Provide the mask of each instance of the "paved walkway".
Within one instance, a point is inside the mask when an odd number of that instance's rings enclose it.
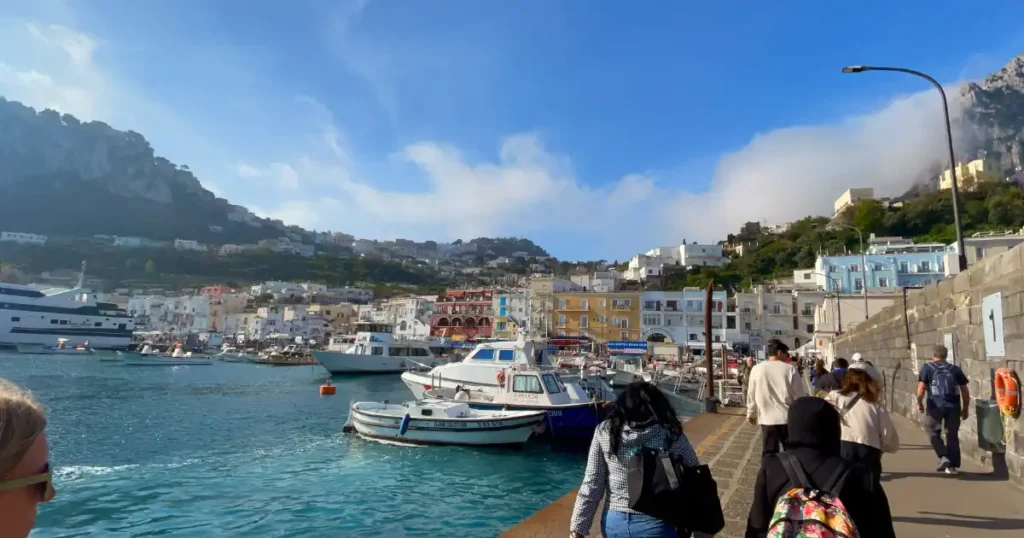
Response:
[[[902,441],[899,453],[885,455],[883,481],[894,518],[896,533],[901,538],[936,537],[959,538],[1024,537],[1024,492],[976,462],[965,459],[960,476],[949,476],[935,472],[936,459],[921,428],[902,417],[894,417]],[[720,538],[742,538],[754,484],[760,463],[760,429],[747,424],[740,415],[721,414],[711,417],[700,416],[688,423],[687,432],[696,445],[701,461],[709,465],[717,481],[727,524]],[[575,495],[574,491],[502,535],[503,538],[542,538],[566,535]],[[596,522],[591,536],[600,536]]]

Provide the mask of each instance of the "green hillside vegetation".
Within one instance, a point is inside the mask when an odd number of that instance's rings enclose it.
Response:
[[[269,280],[311,281],[333,286],[357,285],[374,286],[387,284],[389,288],[432,292],[445,284],[432,272],[407,264],[371,260],[363,258],[341,258],[326,256],[304,257],[283,255],[260,250],[224,257],[206,252],[177,251],[170,249],[127,249],[83,243],[58,248],[4,244],[0,249],[0,264],[17,268],[22,274],[35,274],[60,268],[77,270],[83,260],[88,264],[88,276],[105,280],[109,287],[188,287],[218,283],[244,284]]]
[[[716,284],[732,291],[744,290],[755,284],[769,282],[774,278],[790,278],[794,269],[813,267],[818,254],[840,254],[844,252],[859,253],[857,232],[845,228],[829,229],[830,219],[825,217],[807,217],[795,222],[786,233],[779,235],[767,234],[756,221],[745,224],[737,234],[730,234],[724,244],[747,245],[743,256],[734,256],[730,264],[722,268],[704,268],[690,271],[665,284],[666,289],[680,289],[687,286],[703,287],[714,277]],[[952,199],[948,190],[928,193],[904,202],[901,207],[886,207],[883,203],[873,200],[861,201],[841,216],[839,222],[857,227],[863,231],[865,243],[871,233],[881,236],[901,236],[919,242],[939,242],[948,244],[955,241],[955,228],[952,209]],[[1024,224],[1024,194],[1016,184],[1004,183],[979,184],[975,190],[961,193],[961,215],[965,238],[976,232],[1019,230]]]

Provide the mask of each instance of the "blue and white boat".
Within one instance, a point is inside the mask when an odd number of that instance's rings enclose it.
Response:
[[[595,427],[605,418],[604,402],[613,397],[614,392],[598,377],[585,377],[579,381],[571,382],[561,379],[556,370],[546,365],[546,351],[542,345],[520,339],[513,342],[489,342],[478,345],[463,361],[435,367],[428,372],[404,372],[402,379],[418,399],[455,401],[468,403],[473,409],[488,410],[501,409],[539,411],[547,411],[546,432],[554,441],[587,442],[592,438]]]
[[[413,402],[400,405],[371,402],[357,402],[350,407],[350,418],[355,430],[366,437],[418,444],[492,446],[521,444],[527,441],[544,419],[544,412],[497,410],[476,410],[461,402]]]

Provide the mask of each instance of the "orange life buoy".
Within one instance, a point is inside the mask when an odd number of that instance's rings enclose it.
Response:
[[[506,376],[504,370],[499,370],[496,375],[496,379],[499,387],[504,387],[505,385]]]
[[[1021,385],[1020,380],[1016,373],[1012,370],[1007,368],[998,368],[995,373],[994,385],[995,389],[995,398],[1002,415],[1015,418],[1019,418],[1021,414],[1021,401],[1020,397]]]

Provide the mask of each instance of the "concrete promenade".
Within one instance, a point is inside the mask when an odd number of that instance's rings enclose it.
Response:
[[[965,458],[961,474],[957,477],[936,473],[936,460],[925,433],[909,420],[896,416],[895,420],[901,439],[901,451],[884,456],[883,484],[889,499],[897,535],[902,538],[935,537],[961,538],[1016,537],[1024,536],[1024,492],[976,462]],[[718,483],[727,525],[719,536],[726,538],[742,538],[760,460],[760,429],[746,424],[741,411],[725,408],[721,414],[697,416],[686,424],[685,431],[697,449],[701,461],[709,465]],[[573,491],[502,534],[502,538],[563,538],[568,535],[568,525],[576,495]],[[590,536],[600,536],[598,516]]]

